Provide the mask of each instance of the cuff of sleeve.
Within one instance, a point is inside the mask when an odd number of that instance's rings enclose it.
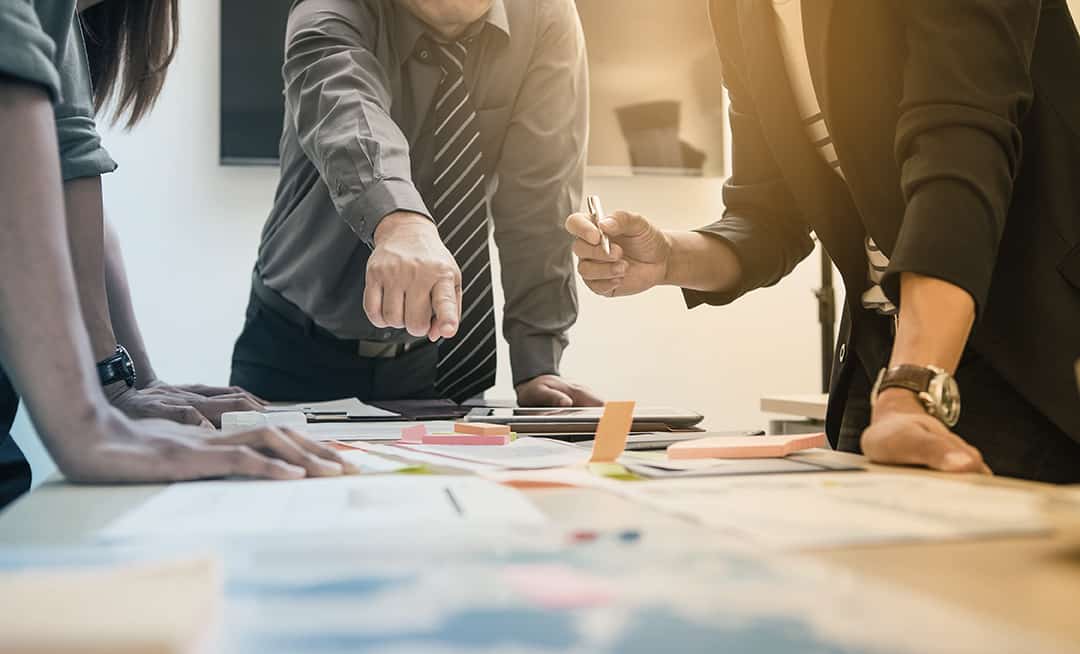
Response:
[[[940,180],[924,184],[909,200],[899,236],[881,285],[887,296],[896,306],[900,306],[900,274],[909,272],[937,278],[962,288],[972,296],[976,309],[976,321],[982,315],[997,255],[998,242],[987,207],[969,185],[953,180]]]
[[[385,178],[369,186],[350,206],[347,212],[346,221],[352,229],[367,246],[374,247],[374,233],[379,225],[386,216],[396,211],[407,211],[425,216],[431,219],[431,214],[419,192],[410,181],[394,178]]]
[[[752,267],[753,261],[763,261],[768,252],[755,253],[754,249],[763,249],[756,245],[760,241],[746,226],[736,219],[728,218],[711,225],[694,231],[725,241],[735,254],[742,272],[740,285],[733,289],[721,292],[707,292],[688,289],[682,289],[684,299],[689,310],[703,304],[718,306],[730,304],[746,293],[765,284],[756,282],[759,275],[754,274]]]
[[[113,172],[118,166],[102,145],[93,119],[86,115],[70,115],[57,118],[57,130],[63,180],[68,181],[73,179],[98,176]]]
[[[513,385],[516,386],[538,376],[547,374],[558,375],[561,358],[567,343],[565,337],[549,334],[535,334],[512,340],[510,344],[510,351]]]

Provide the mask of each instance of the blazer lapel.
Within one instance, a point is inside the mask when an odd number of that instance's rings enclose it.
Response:
[[[823,191],[829,187],[827,175],[832,174],[813,148],[799,114],[791,83],[787,74],[776,28],[776,20],[769,0],[739,0],[738,15],[747,71],[747,81],[763,132],[775,159],[791,188],[810,217],[814,214],[826,215],[830,212]]]
[[[862,247],[863,228],[855,216],[848,192],[842,181],[825,163],[813,146],[798,111],[793,89],[787,74],[776,27],[776,18],[770,0],[737,0],[738,19],[745,60],[747,85],[752,96],[760,124],[772,155],[811,226],[821,239],[842,271],[865,270]]]
[[[816,94],[824,114],[829,117],[830,113],[828,52],[829,36],[833,6],[833,0],[813,0],[802,2],[804,33],[811,75]]]

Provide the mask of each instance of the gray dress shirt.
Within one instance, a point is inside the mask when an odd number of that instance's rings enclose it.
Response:
[[[426,27],[399,3],[386,0],[302,0],[293,7],[288,23],[283,71],[286,113],[281,144],[281,176],[273,208],[263,231],[255,272],[262,284],[299,308],[321,327],[342,338],[393,342],[410,340],[406,331],[371,326],[363,309],[365,271],[375,229],[383,217],[400,209],[431,216],[427,203],[434,178],[432,129],[426,124],[442,71],[425,62],[419,44]],[[587,141],[588,85],[584,40],[573,0],[495,0],[487,16],[471,29],[475,39],[464,70],[480,128],[494,233],[501,262],[505,300],[503,330],[510,345],[514,384],[542,374],[557,373],[568,330],[578,316],[570,238],[562,228],[566,216],[580,208]]]

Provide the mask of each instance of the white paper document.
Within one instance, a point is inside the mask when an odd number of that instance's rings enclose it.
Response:
[[[273,404],[267,407],[267,412],[300,412],[308,414],[343,414],[349,418],[372,419],[392,419],[400,416],[395,413],[366,404],[355,398],[347,398],[339,400],[320,402],[289,404]]]
[[[358,476],[292,481],[218,481],[174,484],[108,525],[98,535],[108,541],[250,535],[273,535],[440,525],[504,526],[542,524],[547,518],[519,491],[475,477],[391,475],[366,477]]]
[[[500,469],[542,469],[584,464],[589,460],[590,451],[559,441],[544,438],[524,437],[517,439],[506,445],[489,446],[477,445],[439,445],[399,444],[394,449],[402,450],[401,457],[412,458],[416,453],[436,456],[445,459],[465,461]]]
[[[863,472],[670,480],[624,485],[624,493],[632,499],[780,549],[795,549],[895,542],[953,540],[1040,533],[1050,530],[1042,512],[1044,497],[1028,491],[914,475]]]

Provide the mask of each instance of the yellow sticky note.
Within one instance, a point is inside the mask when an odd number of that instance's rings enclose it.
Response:
[[[623,453],[633,420],[635,402],[606,402],[604,411],[598,424],[590,462],[613,462]]]

